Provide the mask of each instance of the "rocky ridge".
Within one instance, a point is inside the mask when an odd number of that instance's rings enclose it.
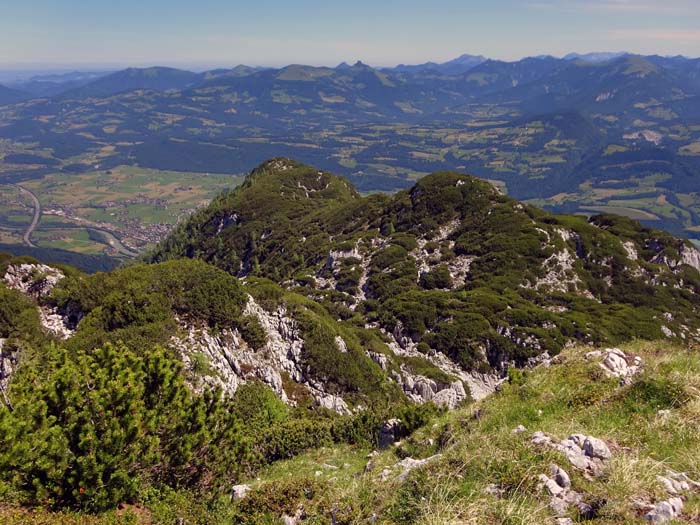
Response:
[[[8,288],[16,290],[39,302],[38,309],[42,326],[51,334],[61,339],[67,339],[75,333],[74,325],[67,312],[59,312],[57,308],[41,303],[40,300],[48,297],[53,289],[65,276],[63,272],[56,268],[43,264],[22,263],[9,265],[2,279]]]
[[[390,197],[378,195],[362,198],[342,179],[283,157],[265,163],[253,171],[244,185],[224,195],[181,226],[150,255],[153,261],[197,255],[235,274],[268,278],[312,299],[332,303],[341,318],[360,317],[368,328],[382,330],[395,354],[417,355],[414,349],[445,372],[468,384],[476,398],[490,390],[510,365],[522,366],[539,355],[551,355],[576,342],[603,346],[607,340],[621,341],[620,328],[639,322],[649,326],[650,336],[689,341],[700,340],[700,326],[695,298],[700,287],[700,252],[688,243],[622,218],[603,216],[589,218],[550,215],[506,197],[486,183],[465,175],[444,172],[427,176],[410,189]],[[484,327],[456,345],[453,327],[467,313],[478,316]],[[604,329],[596,319],[610,317],[608,305],[624,305],[623,319]],[[468,376],[476,370],[494,377],[471,384]],[[655,289],[663,289],[664,301],[648,302]],[[454,363],[461,354],[456,371],[442,361],[442,355]],[[440,331],[449,332],[452,341],[438,342]],[[407,380],[407,394],[420,395]],[[260,214],[259,202],[267,202],[267,214]],[[419,390],[428,393],[421,380]]]

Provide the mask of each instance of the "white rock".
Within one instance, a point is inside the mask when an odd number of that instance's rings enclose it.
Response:
[[[239,500],[245,498],[247,494],[251,489],[250,485],[242,484],[232,486],[231,499],[235,501],[235,500]]]
[[[598,458],[602,460],[607,460],[611,459],[612,455],[607,445],[600,439],[589,436],[584,439],[583,448],[586,455],[593,458]]]
[[[405,458],[397,463],[396,466],[400,467],[402,471],[397,478],[398,481],[404,481],[410,472],[415,469],[423,466],[437,458],[441,456],[439,454],[420,460],[416,460],[409,457]]]
[[[317,405],[324,408],[335,411],[340,414],[346,415],[352,413],[350,409],[346,403],[341,397],[331,394],[317,394],[315,397]]]
[[[38,300],[47,297],[58,283],[64,278],[64,274],[59,270],[43,264],[21,264],[17,265],[10,265],[7,269],[3,279],[8,288],[14,289],[28,296]],[[75,334],[74,328],[69,321],[69,317],[64,312],[60,312],[54,307],[43,305],[38,307],[39,314],[42,327],[53,335],[65,340]],[[83,315],[78,313],[75,317],[79,319]]]
[[[555,496],[561,494],[565,489],[559,485],[556,481],[543,474],[538,477],[543,486],[551,496]]]
[[[663,476],[656,476],[656,480],[662,484],[667,493],[673,495],[677,495],[684,490],[680,486],[679,487],[680,483]]]
[[[336,336],[335,339],[335,343],[340,353],[347,353],[348,350],[345,342],[341,336]]]
[[[440,390],[434,394],[432,400],[437,406],[452,409],[456,408],[458,404],[467,398],[467,395],[461,381],[456,381],[447,388]]]
[[[9,265],[3,278],[7,286],[35,298],[40,298],[48,295],[59,281],[64,278],[64,273],[55,268],[42,264],[26,264]]]
[[[342,414],[350,414],[351,410],[341,397],[325,391],[323,384],[308,376],[302,357],[302,351],[305,343],[295,320],[288,316],[285,308],[281,306],[275,311],[266,311],[250,296],[242,314],[257,317],[267,337],[267,344],[261,349],[250,348],[236,330],[223,330],[215,335],[205,328],[188,325],[181,321],[181,334],[171,339],[171,345],[179,352],[186,367],[192,369],[198,355],[205,355],[211,373],[198,374],[199,384],[191,385],[197,390],[220,387],[227,396],[234,396],[240,385],[252,380],[259,380],[269,386],[282,401],[293,404],[292,400],[288,399],[283,386],[282,374],[288,375],[290,379],[305,387],[317,405]],[[345,343],[341,338],[336,338],[338,349],[342,352]]]
[[[625,354],[624,352],[616,348],[603,350],[603,360],[600,365],[606,372],[608,376],[620,378],[628,378],[638,373],[642,367],[642,361],[640,357]]]
[[[6,339],[0,339],[0,391],[4,394],[8,390],[10,381],[18,363],[18,357],[15,352],[11,352],[5,348]]]
[[[552,464],[550,468],[551,475],[558,485],[565,489],[571,488],[571,483],[569,475],[563,469],[556,465]]]
[[[700,490],[700,482],[695,481],[690,478],[686,473],[681,473],[675,472],[671,470],[667,470],[667,476],[668,476],[677,481],[683,482],[687,484],[691,488],[695,490]]]
[[[646,520],[652,523],[664,523],[677,518],[681,514],[683,507],[683,502],[680,498],[676,497],[656,504],[654,508],[645,515]]]
[[[549,506],[557,516],[561,516],[565,515],[571,505],[578,505],[581,512],[584,512],[586,505],[581,494],[571,489],[571,483],[568,474],[562,469],[556,465],[550,465],[550,472],[552,477],[542,474],[539,477],[540,483],[540,488],[546,489],[550,497]]]
[[[684,244],[679,249],[681,256],[681,262],[690,266],[696,269],[696,270],[700,270],[700,252],[697,248],[688,246]]]
[[[665,490],[671,495],[679,495],[687,491],[700,489],[700,483],[697,482],[688,477],[685,473],[678,473],[668,469],[665,476],[657,476],[656,479],[663,485]]]
[[[575,434],[562,441],[557,441],[551,438],[542,432],[537,432],[532,435],[531,442],[536,445],[549,447],[564,453],[570,464],[576,468],[587,472],[592,475],[597,477],[603,474],[605,467],[605,461],[611,457],[610,451],[602,440],[580,434]]]
[[[366,351],[367,356],[369,357],[376,363],[384,370],[387,370],[388,366],[388,357],[384,354],[378,352]]]

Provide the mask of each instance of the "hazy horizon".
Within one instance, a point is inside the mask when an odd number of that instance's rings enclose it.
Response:
[[[302,60],[294,60],[289,62],[277,64],[260,64],[248,61],[237,63],[210,62],[196,63],[184,63],[173,61],[134,63],[127,62],[105,63],[57,63],[53,64],[43,63],[0,64],[0,72],[7,74],[27,75],[32,74],[56,75],[72,73],[108,73],[130,68],[166,67],[201,72],[217,69],[228,69],[243,65],[244,66],[264,68],[277,68],[295,64],[316,67],[335,67],[343,63],[352,64],[358,61],[375,68],[390,68],[402,65],[416,65],[428,62],[441,63],[456,59],[464,55],[471,55],[476,56],[480,54],[465,52],[456,54],[450,58],[444,59],[431,59],[420,61],[414,60],[397,63],[375,64],[363,59],[347,60],[330,63],[313,63]],[[662,55],[658,53],[643,54],[624,50],[614,51],[573,51],[560,55],[547,54],[534,56],[528,55],[513,59],[500,59],[486,55],[481,55],[488,59],[515,62],[528,58],[536,58],[546,56],[562,59],[571,54],[607,54],[656,55],[667,57],[682,56],[687,59],[695,59],[700,57],[690,56],[679,54],[668,54]]]

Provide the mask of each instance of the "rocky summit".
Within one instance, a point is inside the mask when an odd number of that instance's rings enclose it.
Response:
[[[358,333],[358,357],[370,360],[414,402],[432,401],[452,407],[470,394],[477,399],[494,390],[510,366],[529,366],[549,359],[573,344],[614,344],[635,338],[696,341],[700,336],[697,306],[700,287],[700,253],[691,244],[621,217],[606,215],[590,217],[553,215],[508,198],[487,183],[466,175],[442,171],[424,178],[412,188],[394,195],[361,196],[343,178],[279,157],[256,168],[242,186],[220,196],[208,207],[199,211],[150,254],[152,263],[190,256],[208,262],[243,280],[251,291],[275,285],[282,288],[273,301],[276,312],[302,311],[290,297],[302,296],[331,316],[338,327],[327,347],[342,357],[348,348],[341,330]],[[307,360],[309,374],[325,384],[338,372],[319,369],[322,359],[312,357],[307,349],[298,354]]]

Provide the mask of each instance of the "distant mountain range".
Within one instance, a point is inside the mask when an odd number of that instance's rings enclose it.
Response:
[[[10,85],[23,93],[23,98],[34,97],[51,97],[81,87],[109,74],[109,72],[86,72],[75,71],[66,73],[53,73],[36,75],[24,80],[16,81]]]
[[[493,181],[513,196],[555,211],[578,212],[608,211],[625,214],[692,238],[700,235],[700,59],[595,52],[558,58],[543,56],[508,62],[467,55],[443,63],[431,62],[378,69],[360,62],[329,67],[291,65],[280,68],[237,67],[199,73],[163,67],[124,70],[96,77],[78,75],[29,81],[51,85],[40,98],[17,84],[0,92],[4,106],[0,137],[17,145],[0,164],[0,181],[36,177],[57,167],[71,173],[126,164],[164,170],[241,174],[251,165],[281,154],[346,175],[362,191],[402,189],[427,173],[447,169],[465,171]]]
[[[161,91],[184,88],[219,77],[242,77],[268,68],[240,65],[230,69],[216,69],[199,73],[167,67],[131,68],[114,72],[89,72],[75,71],[64,73],[37,74],[26,79],[12,81],[3,86],[10,88],[19,93],[19,97],[24,100],[39,97],[51,97],[66,93],[72,96],[84,97],[93,96],[106,96],[131,89],[151,89]],[[480,55],[464,54],[456,58],[442,63],[432,61],[412,65],[400,64],[394,67],[382,68],[382,71],[393,73],[421,73],[430,71],[448,76],[461,75],[490,59]],[[625,56],[627,52],[602,52],[585,54],[571,53],[562,58],[566,60],[576,59],[591,62],[602,62]],[[341,70],[351,67],[346,63],[342,63],[334,69]],[[0,104],[12,103],[12,100],[0,98]],[[554,58],[548,55],[537,58]]]

